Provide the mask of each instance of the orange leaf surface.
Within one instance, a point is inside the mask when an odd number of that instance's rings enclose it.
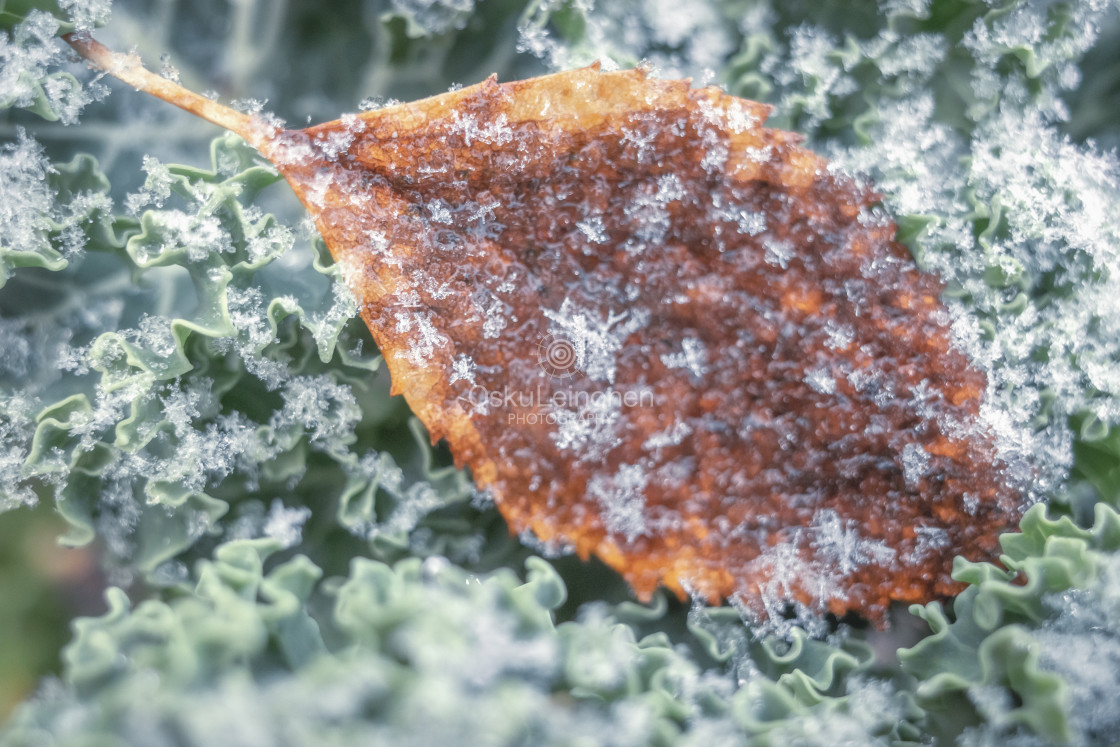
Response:
[[[758,617],[779,613],[787,601],[839,614],[854,610],[880,622],[890,599],[917,603],[958,590],[949,575],[954,555],[989,560],[1019,516],[1020,495],[1004,481],[991,439],[978,420],[986,379],[954,346],[937,279],[919,272],[870,193],[797,144],[797,136],[762,126],[769,107],[677,81],[649,80],[642,71],[604,73],[595,67],[510,83],[487,82],[442,95],[296,131],[279,130],[183,92],[156,93],[244,135],[277,165],[314,218],[387,362],[395,387],[430,431],[493,497],[514,532],[529,530],[546,543],[604,559],[645,599],[660,585],[714,602],[731,597]],[[147,91],[142,69],[80,36],[69,41],[98,64]]]

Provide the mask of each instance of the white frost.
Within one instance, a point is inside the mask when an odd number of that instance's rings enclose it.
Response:
[[[450,383],[454,384],[458,381],[465,381],[469,384],[475,384],[475,364],[472,358],[465,354],[460,354],[453,362],[453,368]]]
[[[835,510],[825,509],[817,513],[812,526],[812,545],[817,551],[817,556],[827,564],[826,570],[840,577],[849,575],[862,566],[873,563],[884,564],[891,561],[895,557],[896,551],[881,540],[869,540],[861,535],[854,521],[845,521]]]
[[[708,372],[707,357],[707,349],[703,341],[697,338],[686,337],[681,340],[681,351],[661,355],[661,360],[668,368],[684,368],[694,377],[698,379]]]
[[[614,383],[617,366],[616,355],[630,335],[644,327],[648,320],[648,312],[641,310],[620,313],[608,312],[605,320],[599,313],[579,307],[566,298],[558,311],[544,310],[544,314],[552,323],[549,328],[550,333],[564,337],[571,343],[575,351],[577,368],[593,380]]]
[[[602,507],[602,517],[604,525],[609,532],[623,536],[630,542],[647,531],[644,514],[645,504],[645,491],[650,475],[638,464],[622,464],[614,475],[608,477],[601,474],[593,475],[588,486],[588,493],[598,501]]]
[[[294,547],[301,542],[303,525],[311,515],[311,509],[305,506],[293,507],[287,507],[278,499],[274,499],[263,530],[265,536],[279,541],[286,548]]]
[[[914,443],[904,445],[901,456],[903,476],[908,487],[914,488],[929,471],[931,461],[931,457],[920,444]]]
[[[816,392],[828,395],[835,393],[836,387],[836,380],[828,369],[824,367],[818,367],[809,371],[805,377],[805,383]]]
[[[576,227],[584,234],[589,241],[599,244],[605,243],[608,239],[603,218],[599,216],[592,216],[576,223]]]

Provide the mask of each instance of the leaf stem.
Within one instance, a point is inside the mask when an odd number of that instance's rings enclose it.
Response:
[[[97,42],[88,32],[76,31],[61,37],[84,58],[97,68],[140,90],[176,106],[237,134],[259,150],[268,144],[274,137],[276,128],[257,118],[244,114],[194,92],[173,81],[146,70],[136,54],[125,55],[114,51]]]

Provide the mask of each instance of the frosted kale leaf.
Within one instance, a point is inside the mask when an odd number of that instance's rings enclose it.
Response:
[[[493,744],[516,744],[531,738],[549,744],[609,726],[609,709],[600,698],[589,697],[571,706],[553,701],[551,688],[563,681],[562,665],[568,644],[554,627],[549,612],[564,600],[564,586],[544,562],[530,561],[526,583],[507,570],[479,578],[439,561],[408,561],[393,568],[367,560],[356,560],[348,577],[315,589],[321,571],[301,555],[264,571],[266,561],[281,547],[274,539],[232,542],[217,549],[214,560],[198,563],[193,591],[171,602],[143,601],[133,609],[121,591],[110,590],[108,614],[78,622],[74,642],[66,649],[64,681],[51,684],[16,717],[6,736],[18,742],[34,733],[50,733],[59,739],[115,735],[131,741],[165,741],[173,733],[188,744],[209,744],[219,733],[225,742],[277,742],[294,734],[313,744],[356,738],[398,741],[420,733],[457,739],[488,734]],[[652,721],[660,709],[635,702],[634,707]],[[625,667],[637,652],[631,640]],[[323,613],[310,617],[307,601]]]
[[[47,682],[17,713],[2,736],[12,744],[47,735],[59,741],[113,737],[130,742],[160,743],[174,736],[184,744],[274,743],[293,736],[310,745],[356,740],[396,742],[445,737],[450,743],[525,744],[700,744],[707,740],[777,744],[790,736],[820,740],[830,726],[857,741],[913,737],[908,721],[917,715],[905,696],[890,691],[886,683],[841,675],[867,666],[869,651],[846,645],[847,654],[801,636],[788,646],[756,646],[754,670],[739,668],[736,681],[718,668],[706,668],[662,632],[644,635],[638,631],[659,621],[666,607],[643,610],[631,604],[587,606],[577,620],[556,624],[553,617],[568,593],[553,567],[536,558],[527,559],[523,576],[507,568],[481,575],[468,573],[441,558],[409,559],[392,566],[358,557],[345,577],[320,582],[321,570],[302,554],[275,563],[283,543],[273,538],[229,542],[216,548],[212,559],[197,562],[190,585],[168,601],[153,599],[133,605],[121,590],[110,589],[106,615],[76,621],[74,641],[65,649],[63,679]]]
[[[554,70],[569,69],[599,61],[608,69],[631,67],[641,61],[648,63],[658,77],[675,78],[694,76],[701,82],[714,78],[739,43],[737,8],[729,4],[696,2],[685,5],[671,2],[610,2],[590,0],[537,0],[529,3],[519,24],[519,50],[538,56]]]
[[[969,710],[982,725],[967,733],[972,740],[1003,740],[1032,733],[1039,744],[1059,740],[1093,744],[1112,737],[1120,721],[1109,694],[1119,685],[1115,664],[1120,654],[1116,622],[1120,597],[1120,518],[1113,509],[1098,503],[1093,528],[1081,529],[1068,518],[1049,519],[1040,505],[1031,510],[1023,520],[1023,533],[1003,536],[1005,572],[987,564],[958,563],[954,577],[972,584],[954,600],[954,620],[936,603],[912,609],[930,624],[934,634],[900,655],[904,669],[922,680],[917,690],[918,700],[934,710],[961,708]]]
[[[111,0],[4,0],[0,5],[0,29],[10,30],[32,16],[48,16],[56,22],[61,34],[76,29],[90,29],[102,25],[109,20]]]
[[[342,527],[364,539],[389,536],[399,545],[429,512],[470,496],[463,475],[443,473],[416,456],[422,448],[405,427],[406,439],[394,451],[418,462],[408,476],[437,480],[439,494],[427,482],[385,477],[397,468],[391,457],[359,441],[359,434],[374,431],[389,405],[384,381],[375,376],[380,360],[355,318],[354,301],[334,279],[338,269],[320,265],[315,247],[296,245],[297,233],[249,202],[279,176],[235,137],[223,137],[214,142],[209,170],[146,160],[146,184],[125,202],[142,215],[81,222],[95,259],[108,258],[157,290],[155,305],[128,304],[125,315],[135,314],[132,326],[112,320],[87,343],[76,339],[47,358],[63,369],[37,406],[12,407],[7,422],[5,479],[12,481],[10,504],[29,502],[34,483],[53,492],[58,510],[73,527],[66,542],[80,545],[99,537],[107,550],[107,561],[124,580],[137,570],[162,583],[182,576],[180,553],[223,536],[270,536],[297,542],[307,505],[322,506],[321,521],[334,509]],[[59,171],[66,179],[58,190],[75,212],[87,203],[102,207],[74,186],[97,172],[76,167]],[[19,347],[9,357],[13,383],[22,382],[43,366],[18,359]],[[36,323],[33,315],[18,323],[26,358],[33,355],[28,335]],[[80,272],[66,277],[73,293],[85,293]],[[48,396],[56,391],[69,395],[52,403]],[[323,468],[334,470],[329,482],[322,483]],[[28,439],[29,418],[36,420],[33,439]],[[291,267],[301,265],[304,275],[293,278]]]
[[[108,183],[89,157],[79,157],[65,165],[53,165],[46,160],[40,145],[19,128],[16,141],[0,145],[0,287],[4,286],[15,269],[21,267],[36,267],[58,271],[83,251],[92,233],[95,240],[113,241],[104,231],[110,230],[112,201],[108,196]]]
[[[107,18],[107,4],[102,8],[94,7],[97,3],[60,3],[75,14],[70,16],[56,7],[59,17],[37,9],[29,10],[13,7],[20,4],[8,2],[0,7],[0,109],[15,107],[30,110],[49,121],[60,121],[64,124],[75,124],[84,106],[104,95],[106,88],[95,82],[85,88],[71,73],[59,68],[67,63],[66,47],[55,35],[60,32],[81,28],[91,28]]]
[[[37,495],[32,486],[25,481],[22,467],[34,432],[34,422],[30,413],[31,408],[25,399],[5,395],[0,400],[0,513],[22,506],[31,505],[37,502]]]
[[[868,675],[875,666],[875,655],[868,643],[843,632],[816,640],[794,624],[777,636],[761,637],[744,628],[733,608],[694,608],[689,615],[689,628],[714,660],[725,662],[740,684],[732,699],[735,717],[754,744],[834,744],[837,737],[861,744],[917,741],[921,736],[925,714],[907,690]]]
[[[0,482],[0,511],[35,503],[39,494],[31,471],[25,463],[32,451],[37,417],[47,396],[69,392],[63,371],[72,361],[72,344],[102,330],[119,316],[123,304],[119,295],[124,286],[95,261],[87,261],[86,251],[119,249],[124,240],[118,233],[128,226],[112,217],[107,180],[91,157],[81,155],[67,164],[51,165],[43,156],[39,146],[20,129],[17,141],[0,147],[0,287],[0,412],[0,450],[3,454]],[[88,282],[86,292],[77,292],[75,266],[86,266]]]

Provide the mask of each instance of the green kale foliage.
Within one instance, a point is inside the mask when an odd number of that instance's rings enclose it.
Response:
[[[1119,128],[1104,112],[1118,110],[1117,8],[1102,0],[1056,3],[902,0],[881,5],[716,0],[678,5],[647,0],[387,0],[368,2],[192,3],[108,2],[0,0],[0,411],[0,530],[42,520],[28,507],[48,505],[66,522],[62,545],[95,548],[107,608],[80,608],[57,676],[46,677],[0,729],[0,744],[663,744],[1108,743],[1120,730],[1120,628],[1120,201]],[[149,58],[174,50],[164,72],[201,89],[220,81],[221,95],[301,122],[433,93],[498,72],[504,80],[601,60],[607,66],[649,62],[658,76],[690,76],[775,105],[772,123],[799,131],[840,166],[872,178],[921,266],[942,276],[960,342],[991,379],[985,420],[999,436],[1003,455],[1036,490],[1019,534],[1004,536],[1004,568],[960,561],[954,575],[969,587],[954,600],[912,609],[932,632],[914,645],[848,621],[798,619],[752,631],[733,608],[690,607],[662,597],[638,606],[614,574],[508,533],[503,521],[390,391],[380,358],[329,256],[275,170],[244,143],[126,90],[114,91],[68,57],[56,34],[93,27],[116,48],[136,47]],[[33,592],[6,592],[0,631],[58,611]],[[34,578],[30,553],[0,552],[0,590]]]

